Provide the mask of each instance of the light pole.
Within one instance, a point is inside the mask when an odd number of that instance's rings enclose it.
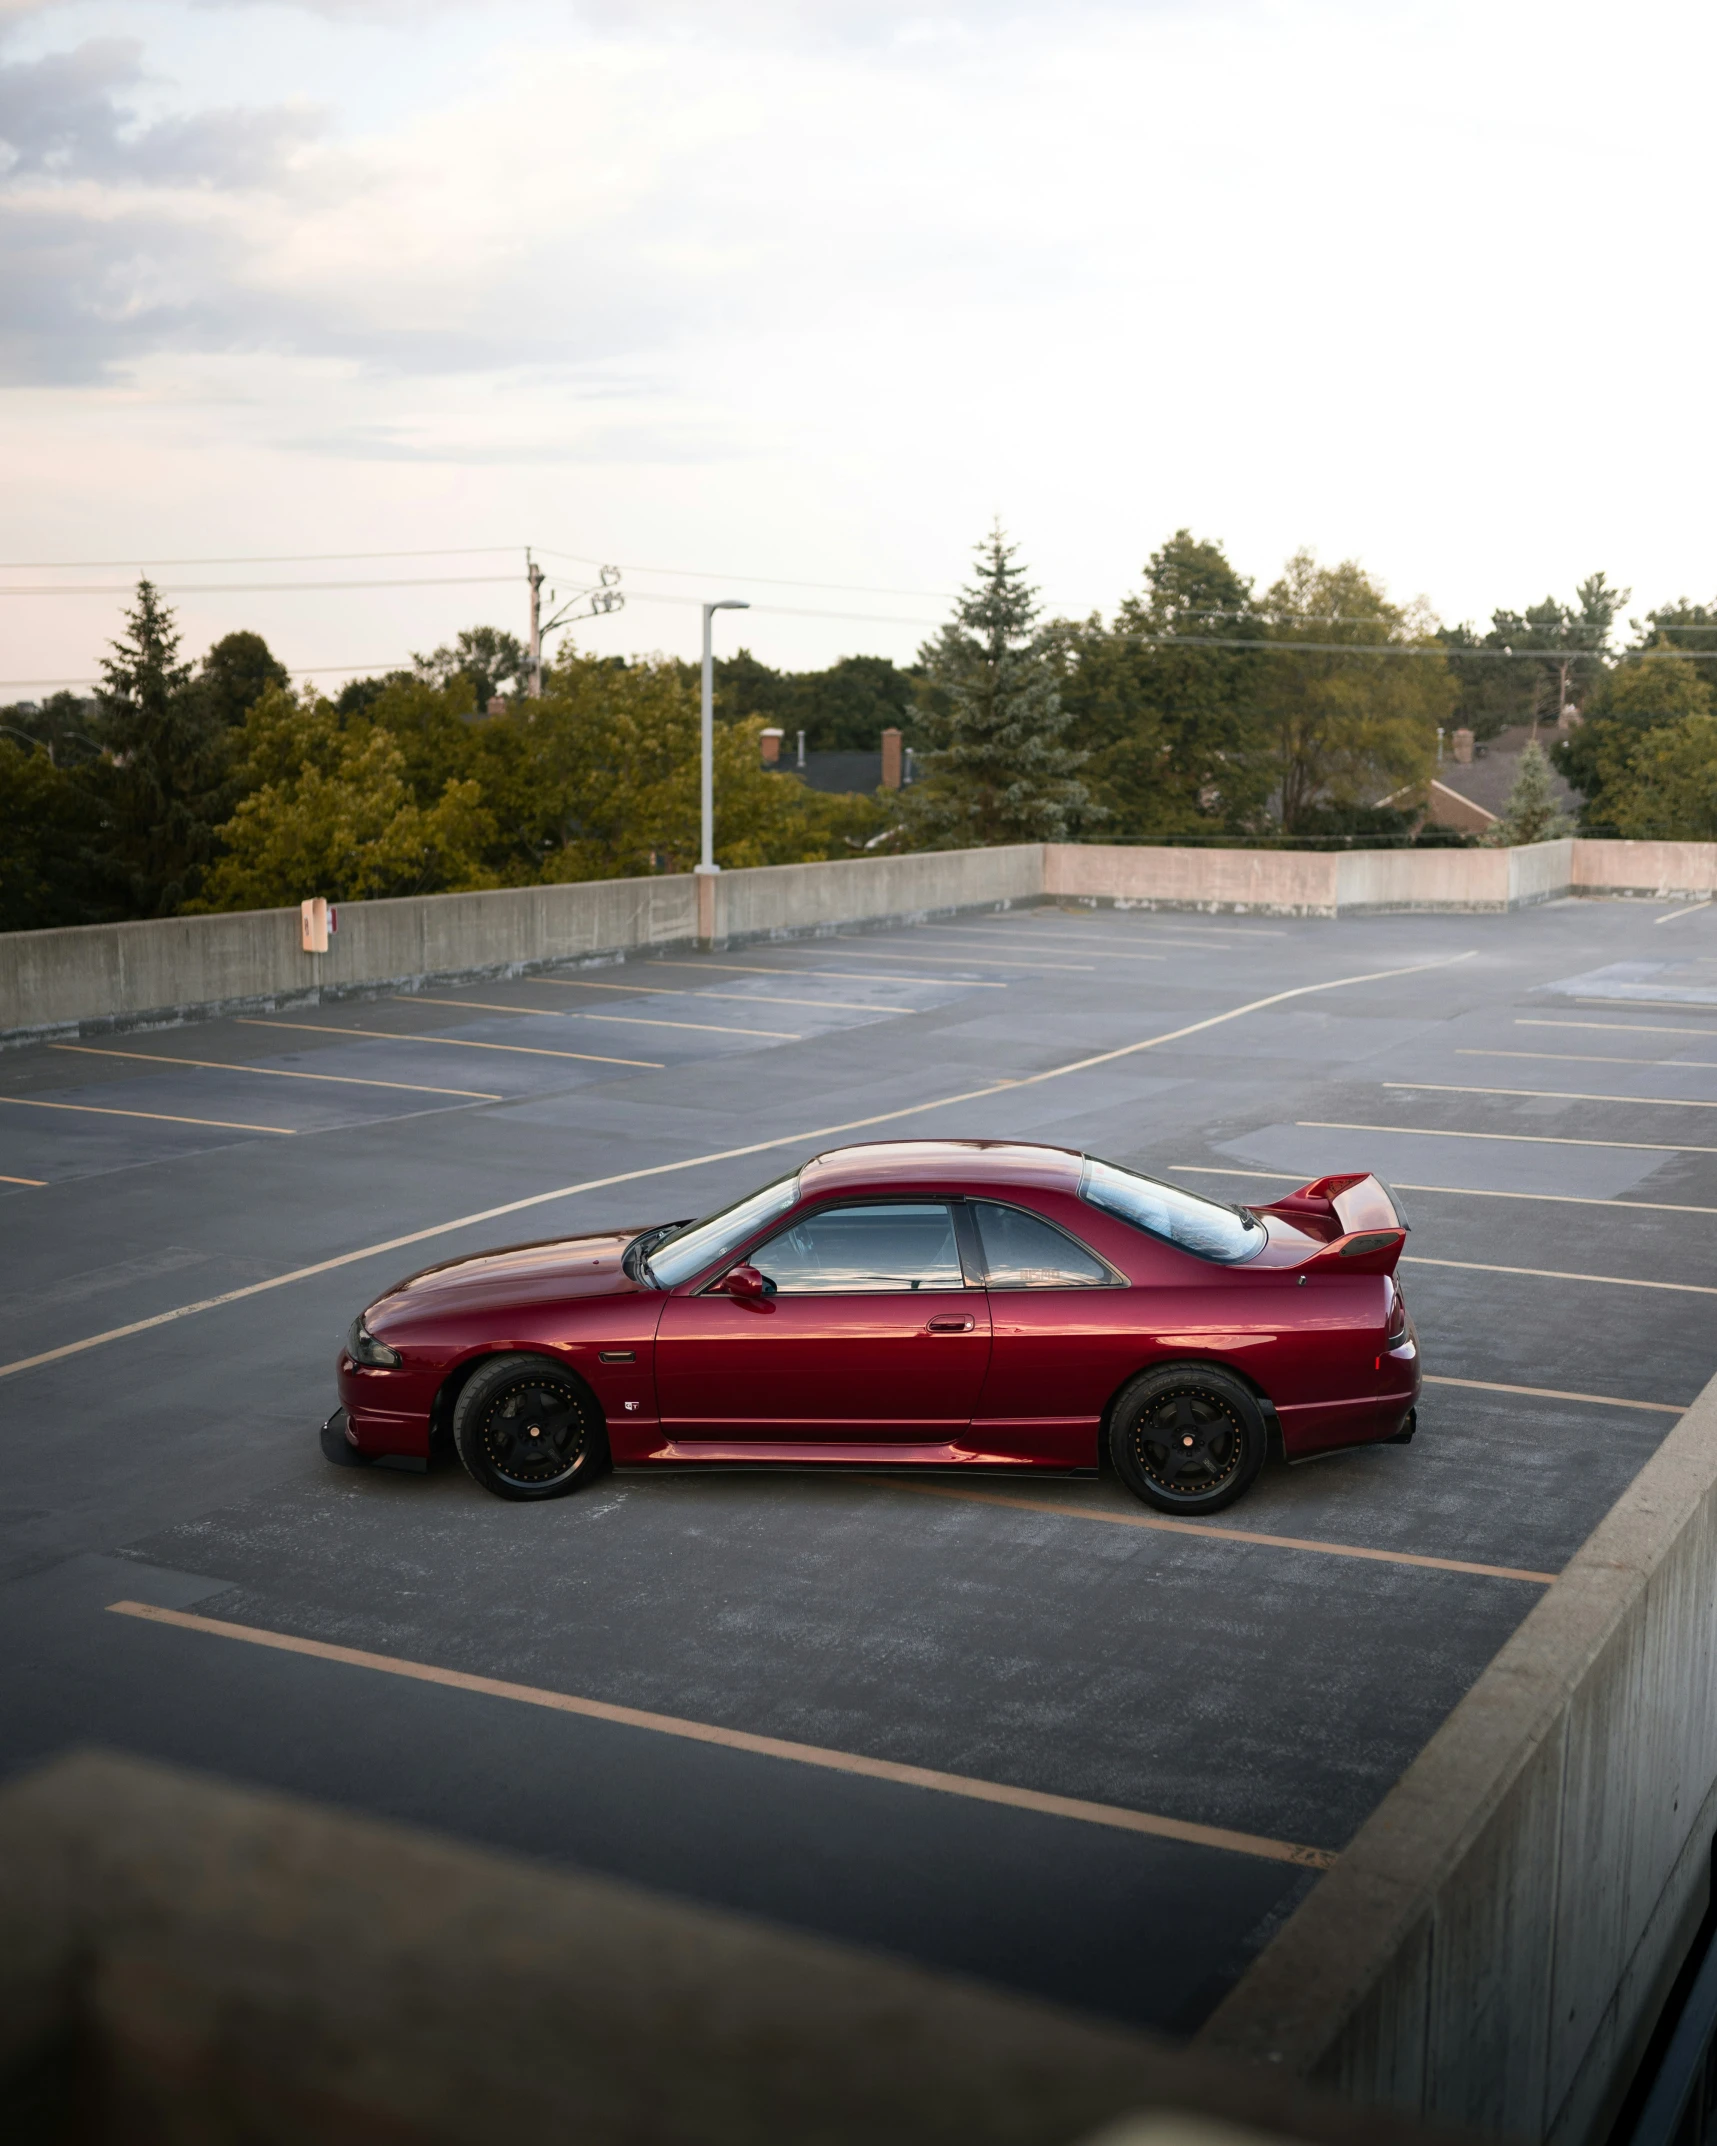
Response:
[[[719,610],[750,608],[749,603],[741,600],[726,599],[703,603],[700,800],[701,856],[695,871],[711,876],[719,871],[713,856],[714,816],[713,777],[713,680],[712,615]]]

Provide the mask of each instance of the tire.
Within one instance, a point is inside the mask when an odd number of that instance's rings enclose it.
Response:
[[[1268,1444],[1262,1414],[1251,1391],[1235,1376],[1211,1365],[1167,1365],[1141,1375],[1125,1388],[1113,1408],[1109,1438],[1110,1453],[1117,1475],[1141,1500],[1162,1511],[1190,1515],[1218,1511],[1237,1501],[1260,1473]]]
[[[462,1387],[453,1413],[453,1440],[459,1458],[473,1479],[492,1494],[511,1501],[535,1501],[569,1494],[600,1472],[609,1455],[601,1411],[584,1383],[558,1363],[540,1356],[519,1353],[500,1356],[482,1365]]]

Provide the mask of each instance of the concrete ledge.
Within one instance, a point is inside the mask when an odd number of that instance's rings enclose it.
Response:
[[[1717,1783],[1717,1382],[1713,1380],[1302,1907],[1207,2023],[1195,2045],[1210,2055],[1259,2061],[1353,2098],[1561,2146],[1600,2141],[1708,1897]]]
[[[566,2146],[1064,2146],[1128,2111],[1201,2111],[1279,2137],[1350,2146],[1414,2146],[1420,2127],[1178,2053],[1142,2037],[882,1960],[646,1895],[132,1761],[95,1755],[65,1761],[0,1793],[0,2135],[23,2146],[75,2138],[89,2146],[175,2140],[203,2146]]]
[[[1576,892],[1631,894],[1656,899],[1707,899],[1717,892],[1717,843],[1631,841],[1583,839],[1574,842],[1573,878]]]

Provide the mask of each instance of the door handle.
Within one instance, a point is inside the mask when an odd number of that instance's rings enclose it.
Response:
[[[975,1326],[975,1317],[970,1314],[944,1314],[932,1316],[928,1321],[926,1331],[933,1334],[972,1332]]]

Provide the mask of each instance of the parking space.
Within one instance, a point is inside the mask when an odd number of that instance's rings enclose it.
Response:
[[[17,1767],[74,1742],[110,1742],[663,1888],[1177,2032],[1190,2031],[1347,1841],[1717,1366],[1717,1001],[1717,913],[1571,901],[1520,914],[1295,921],[1049,909],[448,987],[17,1051],[0,1058],[0,1196],[10,1221],[0,1344],[8,1484],[0,1500],[0,1764]],[[1196,1529],[1152,1515],[1109,1482],[757,1474],[614,1477],[547,1507],[502,1506],[446,1466],[424,1475],[328,1469],[314,1442],[343,1326],[399,1273],[482,1245],[706,1211],[826,1145],[912,1134],[1008,1135],[1090,1149],[1225,1198],[1259,1200],[1324,1170],[1371,1168],[1398,1188],[1415,1225],[1403,1270],[1430,1376],[1416,1441],[1265,1474],[1242,1504]]]

